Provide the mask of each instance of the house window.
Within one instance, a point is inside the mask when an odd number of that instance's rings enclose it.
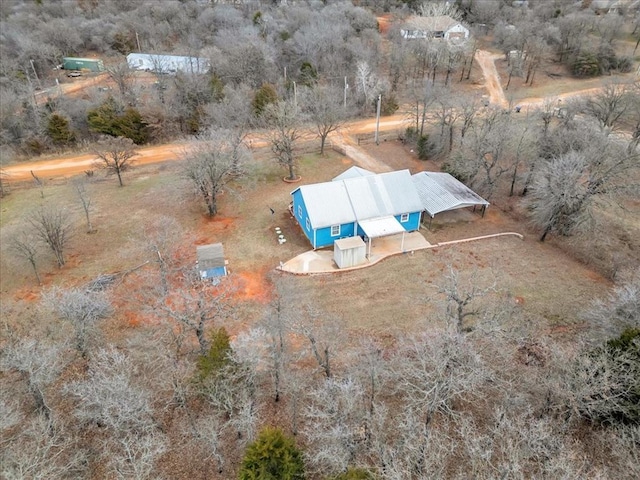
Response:
[[[298,215],[301,220],[302,217],[302,210],[301,205],[298,205]]]
[[[407,213],[401,215],[400,222],[403,223],[408,222],[409,218],[409,214]]]
[[[331,235],[332,237],[341,235],[340,234],[340,225],[335,225],[331,226]]]
[[[311,230],[310,225],[309,219],[307,217],[306,220],[306,228],[309,232]]]

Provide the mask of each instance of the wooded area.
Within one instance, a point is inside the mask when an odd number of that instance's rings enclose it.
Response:
[[[197,0],[5,0],[0,3],[0,190],[1,203],[0,476],[6,478],[420,479],[425,478],[640,478],[640,202],[640,85],[639,76],[640,6],[629,0],[613,12],[600,11],[596,2],[567,0],[345,1],[232,2]],[[486,224],[438,225],[429,234],[439,241],[459,232],[490,233],[492,221],[524,232],[528,242],[410,253],[356,273],[301,278],[276,271],[277,261],[309,248],[289,225],[290,182],[327,181],[355,162],[333,149],[356,142],[361,118],[372,120],[377,110],[400,125],[381,141],[412,158],[400,168],[437,168],[450,173],[493,203]],[[14,180],[4,168],[68,153],[92,155],[93,163],[80,175],[68,180],[31,169],[29,182]],[[401,28],[410,16],[448,16],[472,31],[469,40],[407,39]],[[125,55],[139,52],[201,57],[210,63],[209,73],[134,70]],[[232,274],[216,283],[202,281],[194,265],[195,246],[224,240]],[[68,56],[102,59],[106,70],[70,78],[58,66]],[[147,147],[172,148],[172,160],[154,167],[136,165]],[[491,92],[481,60],[496,66],[499,92]],[[288,244],[275,246],[273,227],[287,228]],[[567,91],[548,90],[561,77]]]

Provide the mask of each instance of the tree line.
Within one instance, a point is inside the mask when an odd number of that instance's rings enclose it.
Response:
[[[131,273],[120,286],[103,280],[76,287],[51,287],[44,292],[36,316],[21,327],[5,327],[1,358],[3,398],[1,472],[6,478],[80,478],[92,474],[133,478],[206,474],[218,478],[394,479],[467,476],[637,476],[638,386],[640,363],[639,284],[634,276],[584,309],[585,333],[577,345],[553,340],[525,320],[525,313],[510,306],[504,293],[450,267],[432,299],[440,309],[412,334],[392,333],[384,342],[369,335],[349,332],[342,320],[300,300],[292,277],[275,276],[276,296],[258,323],[232,337],[225,327],[234,314],[231,284],[205,284],[175,258],[175,225],[168,219],[145,226],[148,267]],[[122,305],[120,288],[131,289],[134,284],[139,295],[130,299],[152,323],[129,330],[126,342],[111,343],[106,333]]]

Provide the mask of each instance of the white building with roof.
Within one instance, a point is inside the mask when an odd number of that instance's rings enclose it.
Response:
[[[204,74],[209,72],[210,68],[210,63],[207,58],[186,56],[156,54],[132,53],[127,56],[127,62],[130,69],[148,71],[161,74],[174,74],[178,72],[193,74]]]
[[[470,34],[469,29],[460,22],[446,15],[429,17],[415,16],[409,17],[404,23],[401,29],[402,38],[409,39],[442,38],[448,40],[464,40],[469,38]]]

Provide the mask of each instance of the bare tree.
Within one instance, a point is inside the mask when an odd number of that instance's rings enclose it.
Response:
[[[356,90],[362,95],[363,99],[364,109],[370,108],[374,99],[380,94],[383,89],[382,81],[372,70],[368,62],[362,60],[357,63],[356,70]]]
[[[109,76],[116,84],[122,96],[126,98],[129,94],[131,89],[133,78],[133,71],[131,70],[126,62],[123,62],[106,68],[106,71]],[[135,98],[133,95],[131,98]]]
[[[46,343],[33,339],[14,340],[5,345],[1,361],[2,370],[10,372],[14,371],[19,373],[26,383],[28,390],[32,397],[36,410],[50,421],[52,414],[47,399],[47,388],[58,379],[59,374],[66,364],[66,359],[63,353],[63,348],[59,345]]]
[[[338,319],[334,317],[329,316],[310,305],[307,305],[303,314],[292,323],[292,331],[301,335],[309,342],[309,347],[313,356],[325,377],[330,378],[333,374],[332,368],[333,356],[337,354],[338,345],[346,339],[346,333],[340,328]]]
[[[314,447],[308,452],[308,457],[313,468],[323,474],[335,474],[346,471],[347,467],[356,463],[357,456],[363,449],[366,434],[362,427],[365,423],[366,411],[363,407],[364,403],[364,393],[360,385],[350,378],[341,379],[331,378],[326,378],[320,385],[309,392],[310,401],[305,411],[306,427],[303,434]]]
[[[591,321],[610,335],[615,335],[627,328],[640,328],[640,274],[636,273],[635,277],[624,283],[616,287],[603,299],[596,300],[584,314],[584,317]]]
[[[421,16],[429,18],[440,16],[448,16],[457,21],[462,21],[462,14],[458,9],[455,4],[446,2],[422,1],[424,2],[419,3],[417,10]]]
[[[268,358],[274,390],[273,394],[275,402],[279,402],[282,390],[283,379],[288,347],[286,338],[288,334],[289,326],[287,315],[284,311],[282,300],[278,298],[273,302],[272,307],[261,323],[264,327],[268,343]]]
[[[89,191],[87,188],[87,182],[83,179],[74,179],[72,183],[74,191],[84,211],[87,224],[87,233],[93,233],[96,231],[93,227],[91,220],[92,203],[92,199]]]
[[[133,162],[133,158],[139,154],[135,149],[134,143],[131,139],[124,137],[109,138],[107,137],[98,142],[97,148],[95,152],[98,158],[96,166],[105,170],[108,175],[117,174],[120,187],[124,185],[122,179],[122,174],[131,168]]]
[[[465,324],[465,318],[473,316],[478,316],[481,310],[474,300],[484,297],[490,293],[495,291],[495,283],[488,287],[482,288],[478,285],[478,281],[473,274],[466,286],[461,283],[459,272],[449,265],[449,272],[445,277],[446,283],[438,287],[438,292],[445,296],[447,315],[451,325],[456,334],[461,334],[470,330],[472,328]]]
[[[176,279],[176,287],[171,289],[164,295],[158,296],[153,304],[153,311],[174,322],[177,327],[195,335],[201,355],[205,355],[209,348],[209,341],[207,337],[207,329],[215,321],[222,321],[231,313],[227,300],[232,288],[224,283],[217,286],[202,280],[194,269],[189,269]]]
[[[76,415],[81,421],[95,423],[99,426],[107,428],[113,433],[119,436],[132,432],[150,432],[154,425],[151,393],[137,385],[135,378],[137,368],[126,354],[113,348],[99,350],[92,358],[89,363],[88,378],[67,384],[67,390],[75,396],[77,400]]]
[[[33,172],[33,170],[29,170],[31,175],[34,180],[34,184],[39,188],[41,198],[44,198],[44,185],[45,187],[44,181]]]
[[[26,231],[21,231],[11,238],[10,245],[11,250],[19,257],[28,262],[31,266],[36,277],[38,284],[43,284],[37,268],[37,258],[39,254],[39,251],[37,247],[37,239],[34,234]]]
[[[77,288],[61,289],[63,288],[55,287],[43,294],[42,301],[43,305],[55,313],[60,319],[70,323],[73,328],[75,336],[74,341],[75,347],[83,358],[87,358],[90,344],[99,336],[99,330],[97,326],[98,321],[108,317],[112,312],[111,303],[103,292],[92,292]]]
[[[343,124],[346,118],[346,113],[342,103],[342,92],[335,88],[325,86],[317,85],[308,92],[304,99],[305,104],[305,108],[308,113],[309,118],[314,124],[321,141],[321,147],[320,154],[324,155],[325,142],[329,134],[339,129]]]
[[[627,111],[626,119],[625,119],[631,133],[631,139],[629,143],[628,150],[629,154],[635,152],[640,144],[640,82],[635,82],[627,87],[627,101],[629,104]]]
[[[623,120],[630,103],[628,98],[626,85],[613,83],[609,83],[597,93],[591,96],[586,100],[585,107],[586,112],[597,120],[602,130],[607,134],[611,132],[619,126],[621,120]]]
[[[151,478],[155,468],[157,460],[167,450],[168,442],[164,434],[157,432],[151,433],[128,433],[114,441],[114,451],[110,453],[112,469],[116,474],[118,479],[126,479],[145,480]]]
[[[31,214],[28,218],[28,221],[33,228],[36,236],[51,249],[55,256],[59,267],[63,267],[65,263],[64,256],[64,251],[70,238],[71,230],[70,216],[67,210],[53,206],[42,206]]]
[[[209,216],[214,217],[218,211],[217,198],[224,191],[232,181],[242,177],[245,171],[246,162],[250,156],[250,150],[245,146],[243,134],[238,130],[233,131],[223,130],[212,130],[196,139],[197,143],[185,155],[187,159],[184,168],[184,174],[193,184],[198,194],[202,196],[206,204]]]
[[[203,380],[199,386],[200,392],[208,402],[225,420],[224,426],[233,430],[238,440],[245,444],[254,438],[258,421],[258,413],[256,407],[257,372],[256,367],[259,360],[257,355],[248,349],[240,347],[237,353],[235,347],[229,352],[228,361],[216,373]]]
[[[568,419],[576,420],[583,418],[605,424],[612,424],[638,421],[638,393],[640,386],[640,368],[638,339],[628,348],[619,348],[608,345],[595,348],[588,348],[584,346],[576,354],[562,352],[553,359],[554,373],[548,377],[549,388],[555,393],[555,408]]]
[[[77,438],[60,423],[49,420],[41,416],[36,416],[21,426],[19,434],[0,448],[0,477],[8,479],[20,479],[47,480],[55,478],[79,478],[87,476],[87,452],[77,446]]]
[[[143,226],[141,234],[141,242],[157,266],[160,279],[159,285],[155,277],[149,281],[158,289],[150,295],[153,299],[162,298],[168,294],[170,285],[170,281],[173,276],[180,273],[183,266],[180,261],[179,254],[180,244],[186,235],[180,223],[175,218],[161,215],[146,222]]]
[[[302,120],[302,116],[296,105],[290,101],[279,101],[281,102],[267,105],[262,116],[266,126],[270,129],[269,136],[272,151],[274,154],[278,163],[288,169],[289,174],[287,178],[290,180],[294,180],[298,178],[296,171],[297,164],[295,154],[295,150],[297,142],[302,136],[301,124]]]
[[[224,437],[227,432],[224,429],[225,425],[218,415],[209,415],[196,417],[189,415],[187,425],[184,425],[183,430],[187,436],[191,435],[196,442],[196,444],[201,446],[206,451],[203,460],[208,461],[211,459],[217,466],[217,472],[220,474],[224,472],[226,459],[224,445],[225,447]]]
[[[461,157],[455,159],[454,165],[461,168],[465,172],[469,182],[473,187],[481,190],[486,198],[490,198],[497,188],[500,177],[510,170],[505,163],[505,157],[513,141],[513,136],[511,132],[514,127],[508,116],[504,114],[498,109],[491,109],[481,118],[474,122],[465,138],[465,145],[471,157],[467,162]]]
[[[538,169],[533,180],[529,202],[533,222],[543,230],[540,240],[543,241],[549,233],[555,231],[562,235],[569,235],[591,220],[592,210],[597,200],[614,199],[620,195],[639,191],[640,187],[627,177],[627,172],[637,164],[638,154],[630,154],[614,140],[594,135],[592,147],[580,152],[572,151],[556,157]]]

